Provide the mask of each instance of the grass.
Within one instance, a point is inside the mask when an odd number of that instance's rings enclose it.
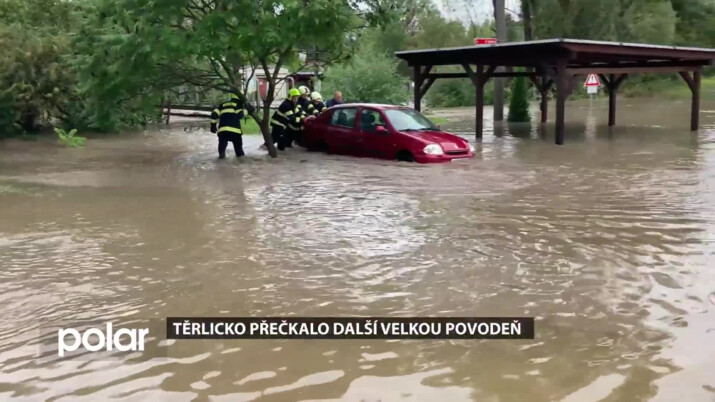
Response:
[[[649,82],[640,84],[636,86],[624,88],[624,95],[629,97],[648,96],[661,96],[674,99],[690,98],[691,92],[686,83],[681,79],[675,80],[656,80]],[[715,100],[715,76],[710,77],[703,77],[701,83],[701,99],[710,100]]]
[[[244,134],[247,135],[257,135],[261,133],[258,125],[254,119],[250,118],[247,119],[242,121],[241,124],[241,128]]]
[[[436,125],[442,125],[448,123],[448,119],[444,117],[426,116],[426,117]]]
[[[0,183],[0,194],[23,194],[27,192],[23,189],[17,186],[10,184],[6,184]]]

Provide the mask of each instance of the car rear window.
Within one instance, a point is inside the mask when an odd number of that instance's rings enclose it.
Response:
[[[354,128],[355,118],[356,120],[357,109],[353,108],[341,108],[333,111],[331,118],[331,125]]]

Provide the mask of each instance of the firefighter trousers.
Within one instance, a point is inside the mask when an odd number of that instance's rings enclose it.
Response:
[[[229,142],[232,142],[237,157],[244,156],[244,152],[242,146],[242,135],[237,133],[226,132],[218,133],[218,148],[219,158],[225,158],[226,150]]]

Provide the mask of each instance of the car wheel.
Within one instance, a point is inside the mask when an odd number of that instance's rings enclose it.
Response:
[[[399,152],[398,151],[396,158],[398,161],[409,162],[414,162],[414,157],[411,152],[404,150]]]
[[[317,143],[315,149],[320,152],[330,153],[330,148],[326,141],[319,141],[321,142]]]

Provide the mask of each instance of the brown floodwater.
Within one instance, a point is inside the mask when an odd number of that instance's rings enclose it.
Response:
[[[715,401],[715,103],[704,102],[699,133],[689,133],[689,101],[620,100],[618,128],[605,128],[607,108],[603,101],[570,103],[565,146],[553,145],[553,125],[495,129],[489,121],[474,160],[431,166],[335,156],[292,149],[273,161],[265,156],[259,137],[246,137],[246,158],[216,161],[216,139],[208,132],[177,123],[144,132],[90,139],[83,149],[62,148],[52,140],[0,142],[0,400],[293,401],[301,400],[416,401]],[[171,316],[535,316],[535,340],[439,340],[421,341],[343,340],[184,340],[169,342],[158,336],[149,339],[165,356],[135,354],[71,359],[41,355],[39,346],[53,341],[42,328],[90,320],[111,321],[117,326],[161,320]],[[472,109],[442,113],[451,120],[442,126],[470,137]]]

